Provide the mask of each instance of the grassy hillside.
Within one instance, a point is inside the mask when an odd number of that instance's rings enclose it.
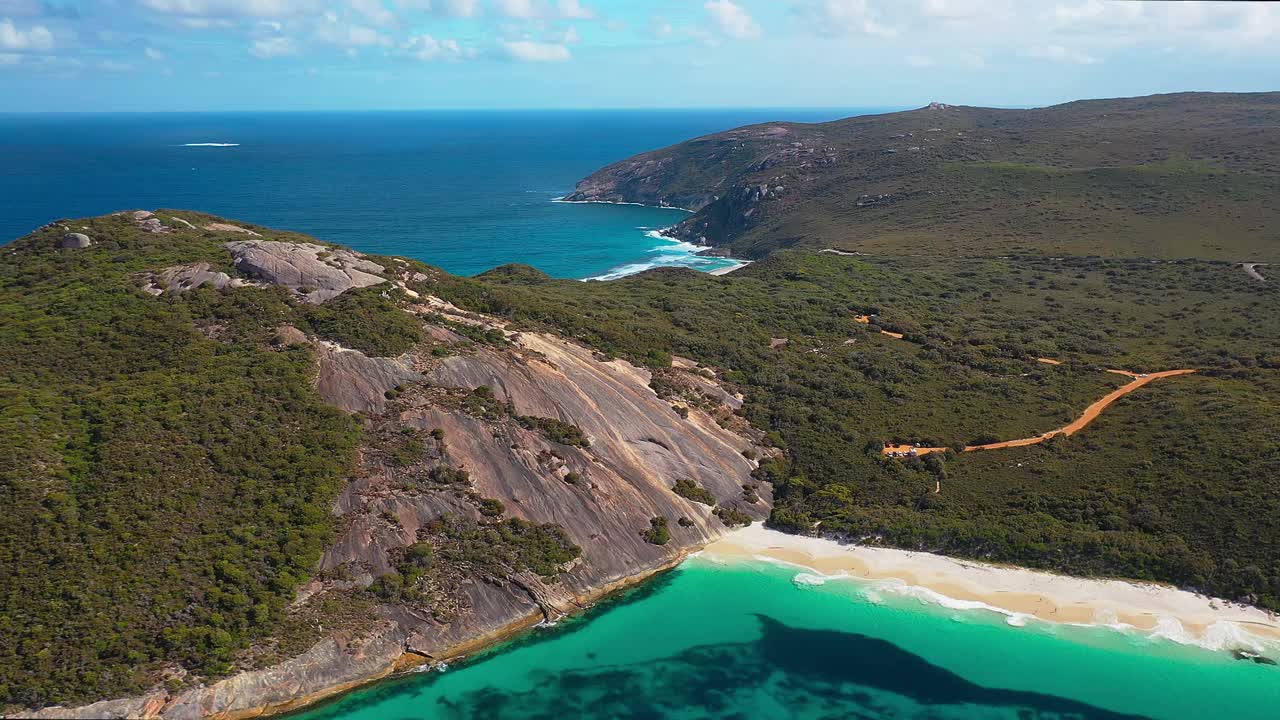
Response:
[[[1270,200],[1280,192],[1280,94],[1189,93],[1141,98],[1081,101],[1032,111],[944,106],[809,125],[780,123],[749,127],[693,140],[618,163],[583,181],[575,197],[680,204],[682,200],[701,212],[676,228],[681,238],[727,248],[740,257],[757,258],[784,247],[836,248],[873,254],[972,256],[1025,254],[1275,261],[1280,258],[1280,208]]]
[[[556,282],[530,270],[504,269],[470,280],[451,280],[435,290],[463,306],[507,315],[529,326],[550,326],[609,352],[661,367],[675,353],[719,367],[747,396],[744,414],[787,450],[786,462],[765,465],[780,498],[772,523],[786,530],[836,532],[895,545],[1075,572],[1162,580],[1279,608],[1280,568],[1274,561],[1280,542],[1280,500],[1272,481],[1280,467],[1280,407],[1273,401],[1280,386],[1280,318],[1275,317],[1276,285],[1251,279],[1235,265],[1200,261],[1168,262],[1026,257],[960,260],[929,258],[870,259],[785,251],[722,279],[678,270],[656,271],[610,283]],[[878,450],[886,440],[947,446],[1027,437],[1061,426],[1123,380],[1104,368],[1150,371],[1184,367],[1201,368],[1201,374],[1159,381],[1125,398],[1078,436],[1036,447],[903,461],[882,459]],[[874,313],[879,325],[862,325],[854,317]],[[880,327],[905,334],[901,340],[878,333]],[[1063,365],[1040,364],[1038,357],[1059,358]]]

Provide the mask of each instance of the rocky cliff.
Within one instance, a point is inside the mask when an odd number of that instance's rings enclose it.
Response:
[[[304,310],[360,288],[383,285],[382,297],[421,328],[421,340],[394,357],[375,357],[284,323],[269,341],[281,352],[309,347],[314,359],[313,391],[334,407],[359,416],[365,428],[355,471],[332,506],[340,530],[289,609],[290,616],[326,627],[290,657],[282,639],[268,638],[243,653],[233,674],[217,681],[190,679],[177,689],[157,688],[145,696],[20,713],[38,717],[240,718],[290,709],[402,669],[463,654],[522,628],[584,608],[601,596],[670,566],[736,524],[766,518],[771,506],[770,489],[751,478],[759,457],[771,452],[735,412],[741,400],[715,380],[713,370],[686,363],[662,371],[665,387],[683,387],[684,393],[661,398],[651,386],[652,371],[606,357],[556,335],[512,329],[493,318],[462,311],[431,294],[435,273],[405,261],[373,258],[312,243],[257,239],[224,241],[226,257],[137,273],[137,289],[164,303],[193,292],[252,293],[284,288]],[[241,233],[245,229],[219,222],[218,233]]]

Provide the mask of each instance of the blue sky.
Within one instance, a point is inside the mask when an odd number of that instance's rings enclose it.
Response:
[[[0,0],[0,111],[93,111],[661,107],[826,107],[917,106],[930,101],[1007,106],[1042,105],[1074,99],[1188,90],[1280,90],[1280,3],[1141,2],[1009,0]]]

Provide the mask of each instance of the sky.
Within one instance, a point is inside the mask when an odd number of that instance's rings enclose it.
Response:
[[[932,101],[1012,107],[1044,105],[1076,99],[1193,90],[1250,91],[1280,90],[1280,3],[1052,0],[0,0],[0,112],[85,111],[364,110],[483,108],[915,107]]]

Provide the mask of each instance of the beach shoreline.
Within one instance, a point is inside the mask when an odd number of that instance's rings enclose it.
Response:
[[[1058,624],[1109,627],[1119,630],[1135,630],[1155,637],[1214,650],[1274,651],[1280,644],[1280,618],[1262,609],[1199,595],[1160,584],[1125,580],[1071,577],[1048,572],[951,558],[930,553],[845,544],[832,540],[784,534],[757,524],[732,533],[707,546],[697,557],[716,563],[763,561],[793,566],[803,571],[796,581],[820,584],[828,580],[845,578],[877,583],[877,588],[956,610],[983,610],[1004,615],[1008,624],[1017,626],[1033,619]]]

